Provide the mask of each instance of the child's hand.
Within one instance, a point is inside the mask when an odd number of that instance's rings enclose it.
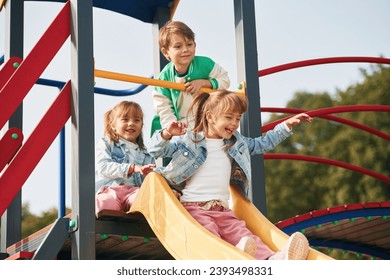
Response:
[[[289,129],[293,129],[291,128],[303,122],[311,122],[313,118],[308,115],[305,113],[300,113],[302,114],[298,114],[286,120],[285,122]]]
[[[172,121],[167,127],[167,128],[162,131],[162,137],[166,140],[168,140],[172,138],[172,136],[178,136],[182,135],[186,133],[187,124],[183,123],[179,121]]]
[[[145,165],[142,166],[140,165],[135,165],[134,168],[134,172],[138,172],[145,176],[150,172],[154,170],[153,169],[157,166],[154,164],[149,164]]]
[[[212,85],[211,84],[209,80],[203,79],[197,79],[199,80],[194,80],[190,82],[185,83],[185,85],[186,91],[192,94],[196,94],[195,95],[199,94],[203,92],[201,89],[202,88],[211,88]]]

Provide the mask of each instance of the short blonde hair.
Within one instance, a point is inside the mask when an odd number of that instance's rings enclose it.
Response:
[[[170,21],[160,29],[159,36],[159,45],[160,49],[164,48],[167,49],[169,48],[171,41],[171,35],[174,34],[181,35],[185,37],[186,39],[195,41],[195,33],[184,23],[180,21]]]
[[[130,101],[122,101],[115,106],[111,109],[106,112],[104,116],[104,133],[109,140],[116,143],[119,141],[119,135],[114,131],[112,127],[115,120],[121,117],[127,115],[130,111],[130,114],[139,118],[143,121],[143,117],[144,115],[141,107],[138,103]],[[137,137],[136,142],[140,148],[144,149],[145,148],[143,140],[142,131],[141,134]]]

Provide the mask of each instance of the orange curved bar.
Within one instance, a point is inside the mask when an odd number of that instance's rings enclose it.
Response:
[[[108,71],[95,69],[95,77],[116,80],[141,84],[152,86],[156,86],[165,88],[169,88],[177,90],[184,91],[185,89],[184,84],[161,80],[139,76],[132,75]],[[203,92],[211,93],[217,91],[214,89],[206,88],[202,88]],[[236,92],[236,93],[245,97],[245,85],[241,90]]]

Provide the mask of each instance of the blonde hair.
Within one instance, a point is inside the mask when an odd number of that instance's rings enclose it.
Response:
[[[180,21],[170,21],[160,29],[159,36],[159,45],[160,49],[164,48],[167,49],[169,48],[171,41],[171,35],[174,34],[181,35],[185,37],[186,39],[195,41],[195,35],[194,33],[187,25]]]
[[[143,112],[141,107],[138,103],[130,101],[122,101],[115,106],[111,109],[106,112],[104,116],[104,133],[109,140],[116,143],[119,141],[119,136],[113,129],[113,124],[115,120],[122,117],[126,115],[130,112],[130,114],[139,118],[143,120]],[[137,137],[136,142],[140,148],[144,149],[145,148],[143,140],[142,131],[141,134]]]
[[[202,93],[198,95],[193,101],[189,110],[194,117],[194,126],[192,130],[196,133],[205,132],[209,131],[209,123],[207,119],[207,114],[210,113],[215,116],[221,115],[222,113],[231,112],[242,114],[247,111],[247,100],[241,97],[235,93],[230,91],[224,90],[208,93]]]

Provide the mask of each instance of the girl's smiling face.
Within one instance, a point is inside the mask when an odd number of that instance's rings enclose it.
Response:
[[[208,128],[206,132],[206,137],[216,139],[230,139],[239,126],[242,114],[231,111],[223,112],[218,115],[214,115],[210,112],[206,113],[208,122]]]
[[[131,142],[136,143],[137,138],[139,137],[142,132],[142,128],[143,124],[142,117],[131,113],[132,112],[127,112],[127,114],[118,114],[115,118],[112,124],[112,128],[118,135],[120,137]]]

